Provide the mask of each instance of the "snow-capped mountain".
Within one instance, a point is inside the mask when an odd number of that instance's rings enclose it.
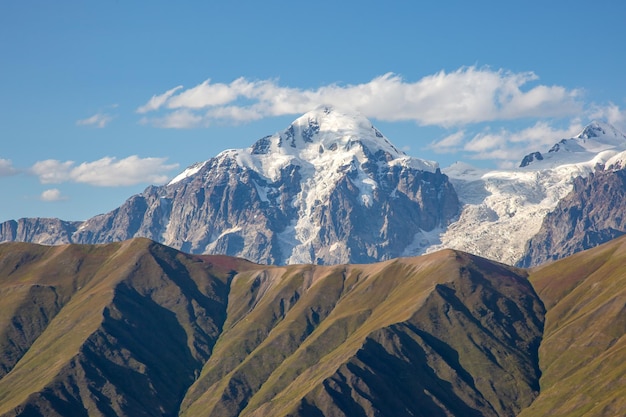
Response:
[[[143,236],[190,253],[217,253],[243,257],[257,262],[272,264],[315,263],[321,264],[366,263],[402,256],[418,255],[443,248],[458,249],[505,263],[528,266],[567,255],[621,234],[621,216],[610,210],[617,204],[608,205],[602,212],[580,207],[582,201],[593,206],[594,202],[571,194],[578,192],[596,195],[595,190],[619,187],[619,179],[600,175],[588,186],[580,182],[594,172],[616,172],[626,167],[626,136],[607,124],[593,122],[575,137],[560,140],[546,152],[536,151],[524,157],[518,168],[505,170],[482,170],[460,162],[442,170],[433,162],[410,157],[400,151],[363,116],[329,107],[320,107],[295,120],[287,129],[260,139],[248,148],[227,150],[208,160],[191,165],[164,186],[150,186],[142,193],[131,197],[117,209],[82,222],[67,222],[56,219],[21,219],[0,224],[0,241],[17,240],[48,244],[71,243],[103,243]],[[557,213],[573,213],[568,207],[575,203],[582,214],[575,219]],[[594,225],[588,234],[582,232],[592,221],[607,227]],[[559,240],[573,240],[565,246]],[[605,220],[612,217],[620,221]]]
[[[551,147],[547,153],[534,152],[524,157],[520,165],[520,169],[526,167],[532,164],[532,169],[541,169],[552,168],[561,165],[568,164],[585,163],[599,155],[600,159],[609,157],[626,149],[626,136],[609,124],[594,121],[585,127],[582,132],[573,138],[563,139]]]
[[[538,233],[547,214],[553,211],[559,202],[573,190],[574,180],[578,177],[586,177],[597,169],[620,166],[626,158],[626,137],[608,124],[593,122],[577,136],[559,141],[547,153],[533,152],[524,158],[519,168],[507,170],[481,170],[463,163],[457,163],[444,170],[451,180],[464,206],[458,220],[450,225],[440,236],[440,241],[426,250],[431,251],[444,247],[450,247],[463,250],[509,264],[517,264],[525,255],[527,241]]]
[[[328,107],[321,107],[298,118],[284,131],[262,138],[247,149],[227,150],[206,161],[192,165],[164,186],[147,188],[143,193],[132,197],[116,210],[90,219],[79,225],[68,240],[77,243],[101,243],[143,236],[187,252],[198,253],[218,253],[244,257],[257,262],[276,264],[301,263],[365,263],[397,257],[421,244],[416,236],[443,229],[458,215],[459,203],[453,187],[435,163],[411,157],[398,150],[365,117]]]

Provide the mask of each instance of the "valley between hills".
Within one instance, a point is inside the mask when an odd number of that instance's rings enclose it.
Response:
[[[626,238],[619,238],[593,249],[530,269],[516,268],[462,252],[448,249],[417,257],[402,258],[371,264],[263,266],[235,257],[187,254],[142,237],[110,244],[45,246],[14,242],[0,244],[0,416],[522,416],[617,416],[626,414],[626,284]]]

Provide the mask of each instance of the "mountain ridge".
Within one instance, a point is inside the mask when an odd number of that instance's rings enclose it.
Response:
[[[88,415],[277,415],[309,415],[315,409],[326,415],[363,410],[396,416],[408,407],[419,415],[445,415],[448,411],[512,416],[537,396],[539,373],[535,365],[544,310],[522,271],[449,250],[419,258],[396,259],[378,264],[327,266],[299,265],[277,267],[257,265],[238,259],[205,255],[188,255],[146,239],[135,239],[121,243],[48,247],[19,243],[0,244],[0,291],[5,293],[28,284],[51,284],[71,290],[71,295],[0,382],[0,415],[19,415],[26,413],[64,416],[72,410]],[[382,388],[398,382],[395,374],[385,374],[379,353],[401,369],[412,366],[416,374],[406,374],[398,389],[404,393],[401,400],[386,402],[389,393]],[[488,369],[498,383],[474,377]],[[2,305],[0,316],[23,317]],[[68,267],[76,271],[74,276],[58,274]],[[356,393],[347,404],[340,397],[348,399],[347,392]],[[450,384],[449,391],[438,388],[443,383]],[[428,393],[413,397],[421,389]],[[481,340],[479,347],[469,340]],[[380,376],[372,380],[371,371]]]
[[[482,170],[463,163],[457,164],[443,170],[448,176],[455,187],[464,206],[458,220],[443,231],[438,242],[428,250],[435,250],[445,247],[452,247],[512,265],[517,264],[528,255],[527,243],[540,232],[544,218],[556,209],[559,203],[571,193],[578,178],[585,178],[598,170],[612,170],[626,158],[626,137],[610,125],[593,122],[574,138],[560,140],[552,147],[553,151],[546,154],[535,152],[528,155],[522,160],[523,167],[511,169]]]
[[[321,107],[298,118],[287,129],[261,139],[247,149],[227,150],[206,161],[192,165],[164,186],[150,186],[143,193],[131,197],[116,210],[89,219],[58,237],[59,241],[51,242],[52,231],[43,229],[38,235],[43,241],[53,243],[103,243],[143,236],[191,253],[218,253],[244,257],[256,262],[271,264],[307,263],[362,263],[399,257],[415,244],[416,236],[444,227],[458,214],[459,205],[455,190],[435,163],[410,157],[397,149],[363,116],[327,107]],[[16,226],[5,225],[0,240],[34,239],[33,234],[11,232]],[[24,220],[22,230],[29,230],[29,222]]]
[[[576,178],[586,178],[593,172],[618,170],[626,165],[626,136],[607,123],[592,122],[573,138],[559,140],[545,155],[537,151],[526,156],[518,169],[481,170],[460,162],[442,170],[437,163],[409,157],[397,148],[362,115],[322,106],[296,119],[287,129],[259,139],[248,148],[226,150],[211,159],[191,165],[164,186],[149,186],[143,193],[132,196],[118,208],[80,223],[51,219],[21,219],[0,224],[0,241],[19,240],[50,244],[69,243],[103,243],[143,236],[191,253],[222,253],[268,264],[316,263],[320,264],[369,263],[402,256],[414,256],[445,248],[454,248],[513,265],[533,265],[548,258],[531,259],[543,232],[542,225],[574,190]],[[586,244],[564,249],[561,256],[603,242],[620,234],[610,230],[601,232]]]
[[[227,256],[186,254],[144,238],[101,245],[42,246],[29,243],[0,243],[0,333],[2,373],[0,377],[0,416],[32,415],[62,416],[77,415],[251,415],[300,416],[323,415],[440,416],[621,415],[626,409],[621,381],[626,373],[623,352],[626,329],[624,319],[626,240],[625,236],[590,250],[527,271],[451,249],[413,258],[401,258],[373,264],[325,266],[313,265],[263,266]],[[20,347],[22,354],[14,354],[7,346]],[[19,338],[19,334],[33,334],[29,339]]]

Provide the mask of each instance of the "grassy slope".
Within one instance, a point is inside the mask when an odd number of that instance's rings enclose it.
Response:
[[[0,380],[0,414],[12,409],[24,401],[30,394],[41,390],[54,379],[60,370],[78,351],[89,335],[94,332],[102,320],[101,312],[104,305],[112,299],[111,277],[115,274],[99,272],[128,267],[127,259],[118,259],[109,266],[105,263],[100,263],[101,259],[110,260],[124,245],[118,244],[103,248],[70,246],[56,247],[37,247],[31,252],[30,247],[23,244],[6,244],[0,245],[3,255],[1,287],[4,293],[13,292],[29,293],[23,289],[35,287],[51,288],[60,295],[57,302],[63,310],[62,314],[46,318],[47,325],[40,329],[42,334],[33,334],[31,345],[23,346],[25,353],[7,375]],[[19,309],[6,310],[3,308],[2,332],[13,332],[14,321],[10,319]],[[39,309],[55,310],[51,305],[38,305],[26,319],[31,319]],[[23,304],[29,302],[28,298],[14,297],[14,304]],[[82,256],[77,252],[85,251],[88,256]],[[88,260],[86,265],[82,265],[83,258]],[[80,297],[74,297],[74,293],[79,293]]]
[[[0,288],[9,291],[26,286],[50,286],[59,295],[59,312],[48,320],[40,333],[25,347],[26,352],[0,381],[0,414],[87,415],[175,415],[184,393],[210,354],[225,317],[225,306],[232,269],[241,267],[242,262],[231,258],[188,256],[144,239],[136,239],[118,244],[90,246],[77,245],[49,248],[34,246],[0,245],[5,256],[0,257]],[[19,307],[2,309],[3,331],[11,331]],[[23,304],[27,299],[20,299],[15,304]]]
[[[324,267],[299,266],[283,268],[269,268],[236,276],[229,297],[228,319],[213,356],[206,364],[199,379],[189,391],[182,405],[182,415],[238,415],[307,415],[301,406],[307,402],[318,411],[326,407],[328,413],[338,413],[342,406],[336,399],[319,393],[339,371],[357,357],[369,340],[387,344],[391,333],[381,337],[380,331],[401,323],[427,327],[430,313],[443,320],[444,311],[433,308],[418,318],[418,313],[441,285],[450,286],[444,292],[455,300],[437,298],[436,306],[447,305],[451,302],[472,304],[471,300],[460,301],[453,294],[462,294],[463,282],[473,282],[475,277],[467,271],[482,269],[475,266],[476,259],[451,251],[443,251],[436,254],[412,259],[401,259],[373,265]],[[445,363],[447,359],[441,359],[445,366],[458,368],[441,377],[457,378],[455,373],[484,372],[483,365],[490,360],[485,350],[492,348],[496,356],[502,355],[492,369],[510,366],[504,380],[492,384],[482,377],[484,384],[472,387],[479,400],[469,401],[471,406],[501,411],[503,415],[511,415],[534,398],[538,375],[523,380],[516,389],[526,394],[516,394],[500,403],[498,399],[488,393],[496,385],[499,394],[510,388],[510,374],[517,374],[513,360],[505,364],[504,356],[515,356],[503,340],[491,343],[480,340],[501,324],[484,313],[468,312],[467,304],[449,308],[462,317],[472,333],[469,340],[463,336],[458,336],[460,343],[450,340],[439,343],[450,350],[461,349],[464,343],[475,344],[470,353],[461,351],[451,365]],[[472,283],[462,297],[471,297],[472,292],[482,285],[504,291],[508,284],[517,296],[523,292],[525,299],[533,299],[534,294],[524,277],[518,275],[511,269],[503,268],[489,284]],[[535,355],[542,318],[542,307],[535,297],[536,305],[529,310],[535,321],[525,337],[534,340]],[[386,405],[358,398],[365,408],[382,410]],[[448,406],[454,409],[455,404],[439,405],[434,408],[441,412]],[[441,334],[448,333],[454,326],[442,325]],[[443,398],[460,404],[468,398]],[[372,382],[371,390],[377,392],[383,387]],[[500,299],[502,292],[493,291],[494,299]],[[517,323],[529,319],[517,317],[511,321]],[[493,305],[489,307],[500,311],[506,307]],[[438,364],[430,364],[436,369],[429,372],[439,372]],[[432,384],[441,384],[443,380],[435,378]],[[417,372],[412,378],[422,378]],[[405,349],[401,342],[397,349]],[[363,379],[362,373],[354,379]]]
[[[0,245],[0,414],[38,409],[46,415],[64,415],[58,401],[68,406],[81,405],[85,415],[134,415],[150,406],[153,414],[174,415],[179,409],[183,415],[364,415],[377,411],[385,415],[402,415],[401,407],[411,406],[413,414],[420,415],[512,415],[532,400],[536,386],[532,349],[541,325],[542,308],[526,285],[523,271],[505,267],[450,250],[418,258],[401,259],[373,265],[264,267],[229,258],[188,256],[143,239],[107,245],[47,247],[20,243]],[[548,309],[539,359],[542,372],[541,395],[519,416],[603,416],[626,415],[626,282],[626,238],[530,271],[530,280]]]
[[[529,277],[547,307],[545,334],[540,350],[540,364],[543,374],[541,381],[541,396],[519,416],[611,416],[626,415],[626,239],[620,238],[602,246],[535,269]]]

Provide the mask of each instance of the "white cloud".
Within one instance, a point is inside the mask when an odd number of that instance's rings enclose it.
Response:
[[[428,149],[431,149],[437,153],[451,153],[459,151],[459,147],[463,145],[466,135],[464,130],[460,130],[447,136],[439,141],[432,142],[428,147]]]
[[[105,113],[98,113],[88,118],[79,120],[75,123],[79,126],[94,126],[98,128],[103,128],[109,123],[113,120],[113,116]]]
[[[594,106],[591,110],[590,114],[590,118],[593,119],[604,120],[611,124],[619,130],[626,133],[626,110],[622,110],[616,105],[612,103],[607,104],[609,105],[601,106]]]
[[[63,162],[50,159],[51,160],[37,161],[31,168],[31,172],[39,177],[40,182],[44,184],[59,183],[71,181],[71,172],[74,162],[70,161]]]
[[[197,86],[187,90],[169,99],[167,103],[168,108],[176,109],[177,108],[204,108],[229,103],[237,99],[238,96],[246,96],[255,89],[254,84],[249,82],[242,78],[239,78],[228,85],[222,83],[212,84],[207,80]]]
[[[517,166],[524,156],[534,151],[545,152],[561,139],[573,137],[582,131],[584,127],[578,119],[572,119],[566,128],[557,128],[544,121],[539,121],[530,127],[519,130],[485,128],[477,133],[469,133],[463,130],[451,134],[438,141],[432,142],[426,147],[438,153],[462,153],[468,158],[478,160],[494,160],[500,167]]]
[[[489,152],[494,150],[500,148],[507,143],[506,137],[504,132],[494,133],[487,132],[483,132],[474,136],[471,140],[464,145],[464,150],[472,152],[480,153],[485,152]]]
[[[545,152],[562,138],[570,138],[581,132],[584,126],[574,119],[567,128],[556,128],[545,122],[541,121],[530,127],[517,131],[502,129],[495,131],[487,129],[475,135],[464,143],[463,150],[468,153],[471,158],[486,160],[492,159],[499,160],[501,166],[506,164],[517,163],[528,153],[536,151]]]
[[[39,177],[40,182],[45,184],[54,183],[71,182],[84,183],[97,186],[126,186],[144,183],[162,184],[170,178],[165,173],[177,168],[179,164],[165,164],[166,158],[141,158],[134,155],[120,160],[111,157],[107,157],[91,162],[84,162],[78,165],[71,161],[46,160],[35,163],[31,169],[32,173]]]
[[[178,86],[171,89],[160,95],[155,95],[144,105],[135,110],[139,113],[145,113],[159,109],[175,92],[183,88],[183,86]]]
[[[9,176],[14,175],[18,173],[18,171],[13,165],[11,160],[5,159],[0,159],[0,177]]]
[[[67,197],[62,195],[59,189],[53,188],[54,189],[49,189],[42,192],[40,196],[40,200],[46,202],[52,202],[65,200],[69,199]]]
[[[323,103],[358,110],[368,117],[388,121],[411,120],[423,125],[458,126],[479,122],[515,119],[525,117],[560,117],[579,113],[583,107],[578,90],[570,90],[562,86],[528,85],[538,81],[537,75],[531,72],[516,73],[502,70],[495,71],[488,68],[465,67],[449,73],[443,71],[423,78],[415,82],[407,82],[400,76],[390,73],[377,77],[366,83],[344,86],[333,84],[313,89],[299,89],[281,86],[274,80],[250,81],[240,77],[229,84],[213,83],[209,80],[188,89],[178,86],[160,95],[155,95],[144,105],[136,109],[140,113],[159,111],[166,113],[143,121],[162,127],[191,127],[206,126],[216,119],[223,119],[237,122],[255,120],[263,117],[305,113]]]

